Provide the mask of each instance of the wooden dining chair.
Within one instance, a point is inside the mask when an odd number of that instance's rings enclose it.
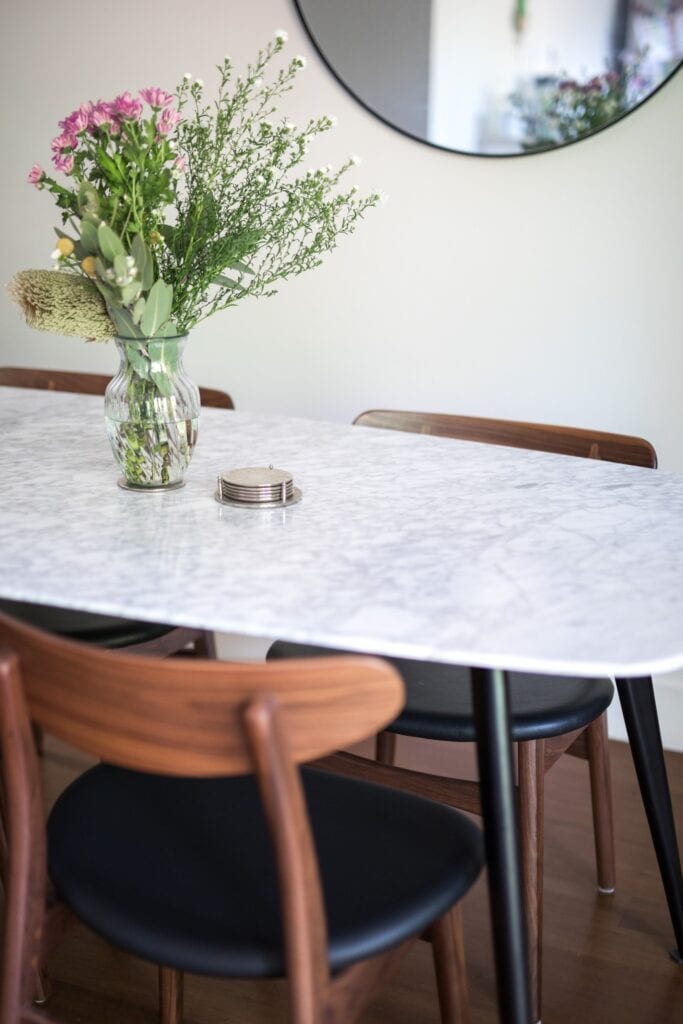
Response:
[[[383,975],[417,939],[425,934],[448,950],[462,950],[457,903],[478,876],[483,860],[482,834],[462,813],[432,801],[302,766],[306,762],[377,732],[398,715],[404,699],[403,683],[387,662],[363,657],[326,658],[276,664],[230,663],[199,659],[158,659],[108,651],[65,640],[0,614],[0,757],[9,850],[0,995],[1,1024],[38,1024],[50,1019],[32,1003],[35,969],[72,915],[119,948],[159,965],[161,1023],[181,1022],[183,972],[242,978],[288,977],[292,1024],[352,1024]],[[39,764],[32,740],[32,723],[101,761],[67,787],[44,824]],[[454,985],[464,967],[446,957],[437,985],[444,1024],[467,1022],[465,992]]]
[[[516,743],[524,894],[529,936],[529,953],[534,1020],[541,1018],[544,775],[564,752],[587,759],[589,766],[599,893],[614,893],[615,874],[610,775],[607,743],[606,710],[613,697],[613,682],[604,679],[586,680],[515,672],[508,674],[512,739]],[[644,439],[580,429],[453,415],[372,409],[357,416],[356,425],[406,431],[656,468],[654,448]],[[406,659],[390,658],[405,682],[407,696],[404,710],[376,742],[376,760],[393,766],[397,735],[465,743],[476,739],[468,668]],[[375,766],[370,775],[387,782],[480,814],[478,784],[398,768],[384,774]],[[269,659],[324,655],[324,648],[278,641],[268,652]],[[364,777],[368,774],[360,760],[344,754],[337,759],[337,770]]]
[[[208,657],[216,657],[215,641],[212,633],[202,630],[173,627],[166,624],[151,623],[68,609],[60,609],[37,604],[0,599],[0,610],[60,635],[111,649],[121,649],[160,656],[172,655],[193,647],[197,654]],[[0,385],[95,395],[103,395],[111,377],[101,374],[19,367],[0,367]],[[211,388],[199,388],[202,406],[234,409],[230,394]]]

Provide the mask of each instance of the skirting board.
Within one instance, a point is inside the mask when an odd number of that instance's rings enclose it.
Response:
[[[679,672],[663,677],[657,677],[654,681],[655,697],[664,749],[674,751],[683,751],[683,673]],[[608,711],[608,731],[611,739],[627,740],[626,730],[618,699],[616,697]]]

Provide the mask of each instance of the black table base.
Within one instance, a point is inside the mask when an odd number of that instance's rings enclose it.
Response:
[[[636,679],[617,679],[617,687],[637,776],[669,909],[677,947],[670,954],[679,963],[683,963],[683,881],[673,813],[651,677]]]
[[[495,960],[500,1021],[506,1024],[531,1024],[531,1010],[526,927],[522,892],[517,813],[509,719],[507,684],[505,673],[498,670],[472,669],[472,696],[477,732],[477,747]]]

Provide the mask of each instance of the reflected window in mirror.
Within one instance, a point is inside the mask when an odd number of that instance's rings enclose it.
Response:
[[[429,144],[467,154],[511,156],[544,151],[574,142],[605,128],[639,106],[678,70],[683,60],[683,0],[453,0],[294,0],[300,16],[320,54],[341,83],[369,110],[400,131]]]

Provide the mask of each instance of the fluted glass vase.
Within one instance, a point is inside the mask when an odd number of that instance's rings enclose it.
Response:
[[[182,359],[187,336],[145,339],[116,338],[120,359],[119,371],[108,385],[105,394],[105,416],[107,431],[115,458],[123,473],[119,483],[126,488],[145,490],[168,489],[181,486],[196,443],[200,409],[199,390],[183,370]]]

